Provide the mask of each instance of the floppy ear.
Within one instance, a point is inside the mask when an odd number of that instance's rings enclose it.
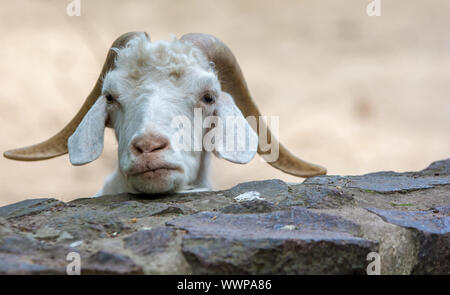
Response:
[[[90,109],[84,117],[73,134],[68,140],[68,148],[70,160],[73,165],[83,165],[91,162],[97,159],[100,155],[102,153],[104,141],[104,131],[107,118],[106,103],[104,99],[100,98],[95,103]]]
[[[227,92],[221,92],[216,102],[216,109],[215,114],[223,124],[222,140],[217,143],[213,152],[218,158],[222,158],[234,163],[244,164],[253,159],[257,151],[258,143],[258,136],[244,117],[239,109],[234,102],[233,98]]]

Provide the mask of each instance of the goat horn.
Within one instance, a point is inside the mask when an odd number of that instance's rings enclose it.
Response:
[[[68,138],[72,135],[85,115],[101,94],[102,84],[102,79],[107,72],[114,68],[114,64],[116,53],[114,50],[109,50],[107,57],[95,86],[76,115],[62,130],[52,137],[45,141],[37,144],[4,152],[4,157],[15,160],[26,161],[35,161],[48,159],[68,153],[67,142]],[[125,46],[129,40],[135,37],[140,32],[130,32],[122,35],[115,40],[110,48],[119,48]],[[147,37],[149,36],[145,33]]]
[[[180,39],[190,42],[204,53],[210,61],[214,63],[219,75],[223,90],[231,94],[234,99],[236,104],[242,112],[244,117],[253,116],[257,117],[261,116],[260,111],[251,97],[246,83],[241,70],[236,59],[230,49],[221,41],[213,36],[206,34],[191,33],[185,35]],[[308,177],[326,174],[326,170],[324,167],[307,162],[298,158],[291,153],[272,135],[270,130],[267,127],[267,139],[269,143],[272,140],[279,144],[279,156],[277,160],[269,163],[273,167],[291,175],[302,177]],[[271,151],[262,151],[258,146],[258,153],[263,157]],[[257,122],[257,131],[260,123],[265,124],[264,122]],[[266,126],[262,126],[264,131]]]

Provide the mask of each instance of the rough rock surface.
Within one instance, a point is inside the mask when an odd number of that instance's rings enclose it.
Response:
[[[365,274],[368,263],[367,256],[371,251],[380,254],[381,274],[450,274],[450,159],[433,163],[423,171],[402,173],[381,172],[358,176],[323,176],[311,178],[297,184],[274,180],[243,183],[225,191],[149,196],[124,194],[79,199],[66,203],[53,199],[40,199],[28,200],[0,208],[0,274],[65,274],[69,262],[66,255],[74,251],[81,256],[81,274]],[[258,192],[260,198],[238,202],[235,198],[246,192]]]

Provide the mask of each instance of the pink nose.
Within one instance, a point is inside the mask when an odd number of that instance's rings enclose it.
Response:
[[[140,136],[134,139],[131,144],[131,152],[136,156],[143,154],[149,153],[153,153],[167,149],[169,146],[169,141],[165,138],[161,136],[157,135],[143,135],[145,136]]]

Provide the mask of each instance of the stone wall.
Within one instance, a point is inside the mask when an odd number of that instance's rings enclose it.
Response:
[[[381,172],[358,176],[321,176],[308,179],[298,185],[277,180],[243,183],[224,191],[152,196],[123,194],[79,199],[66,203],[53,199],[34,199],[0,207],[0,274],[66,274],[67,254],[75,251],[81,255],[81,274],[347,274],[366,274],[368,253],[375,252],[380,254],[381,274],[450,274],[450,159],[431,164],[423,171],[402,173]]]

